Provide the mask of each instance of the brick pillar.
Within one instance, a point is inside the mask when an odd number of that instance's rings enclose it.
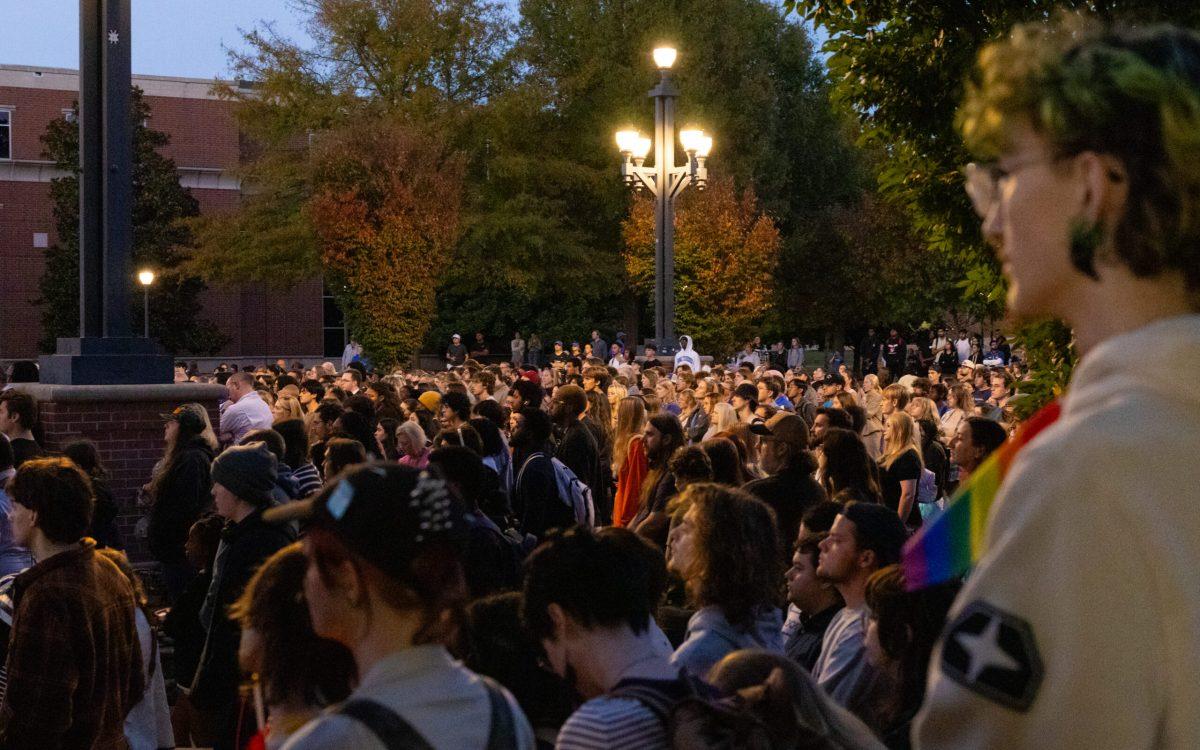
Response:
[[[182,383],[176,384],[85,386],[34,384],[20,384],[13,387],[35,396],[39,403],[39,418],[44,435],[43,448],[55,453],[73,439],[84,437],[96,442],[109,477],[109,484],[120,509],[119,524],[130,556],[135,562],[148,559],[145,542],[134,534],[136,524],[147,512],[136,504],[138,489],[150,480],[154,465],[162,456],[164,448],[164,421],[160,415],[171,411],[181,404],[192,402],[204,405],[214,426],[218,423],[218,403],[226,395],[223,385]]]

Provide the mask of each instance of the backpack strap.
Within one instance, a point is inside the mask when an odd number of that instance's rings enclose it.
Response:
[[[486,750],[515,750],[518,746],[514,717],[512,707],[499,684],[490,678],[480,675],[487,692],[490,706],[491,720]]]
[[[369,699],[354,699],[338,706],[335,713],[347,716],[361,723],[373,733],[388,750],[434,750],[428,741],[407,722],[394,711],[380,703]]]
[[[679,681],[685,688],[682,694],[673,694],[665,691],[654,685],[641,680],[631,680],[625,681],[610,692],[607,697],[624,698],[638,701],[665,725],[669,727],[671,711],[676,704],[686,697],[704,696],[711,695],[711,690],[702,689],[703,684],[691,676],[681,672]]]

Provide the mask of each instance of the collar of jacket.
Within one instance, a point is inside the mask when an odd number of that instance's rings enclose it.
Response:
[[[228,522],[221,532],[221,539],[227,543],[231,543],[251,529],[257,526],[265,525],[262,519],[263,508],[257,508],[239,522]]]
[[[52,571],[69,566],[78,566],[81,562],[94,556],[96,543],[93,539],[86,537],[80,540],[77,548],[64,551],[36,564],[17,576],[13,583],[12,594],[13,609],[15,610],[23,593],[37,580]]]

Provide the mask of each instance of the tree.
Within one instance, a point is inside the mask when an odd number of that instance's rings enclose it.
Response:
[[[913,235],[901,210],[879,199],[873,191],[865,191],[857,204],[829,206],[805,221],[784,246],[778,279],[782,291],[776,311],[778,317],[799,331],[819,340],[843,331],[887,324],[915,323],[939,318],[958,297],[955,272],[944,256],[932,254]]]
[[[175,164],[156,150],[169,144],[169,136],[146,126],[151,111],[140,89],[132,90],[133,154],[132,258],[134,268],[151,267],[158,274],[150,293],[150,332],[169,353],[214,354],[228,341],[211,322],[200,317],[200,294],[207,288],[202,280],[180,269],[193,235],[181,221],[198,214],[198,204],[187,189],[181,187]],[[51,180],[51,199],[58,241],[46,251],[45,270],[39,282],[40,297],[32,302],[42,306],[42,338],[38,346],[47,353],[55,350],[57,337],[79,337],[79,136],[77,123],[60,118],[51,122],[42,137],[44,156],[69,175]],[[141,319],[141,295],[136,295],[131,311],[133,320]]]
[[[1161,0],[947,0],[935,3],[912,0],[859,0],[843,3],[818,0],[785,0],[785,8],[794,10],[829,33],[825,47],[835,100],[858,120],[861,144],[886,156],[876,173],[882,197],[903,208],[914,236],[931,250],[948,257],[961,271],[962,304],[985,316],[999,317],[1003,310],[1004,284],[995,259],[980,237],[980,223],[964,193],[960,167],[971,160],[953,126],[967,76],[980,48],[1020,22],[1044,20],[1059,10],[1083,10],[1108,18],[1125,18],[1144,23],[1163,19],[1191,27],[1200,22],[1200,6]],[[1063,329],[1052,327],[1033,330],[1025,341],[1033,363],[1046,382],[1038,384],[1041,393],[1050,393],[1064,384],[1072,358]]]
[[[443,144],[396,121],[363,121],[329,135],[313,150],[315,194],[306,208],[317,236],[327,280],[353,331],[377,366],[391,366],[417,353],[429,325],[436,283],[457,233],[462,170],[460,160],[446,157]]]
[[[720,358],[732,353],[759,331],[770,312],[775,294],[774,276],[781,242],[778,228],[760,209],[754,191],[748,187],[738,195],[729,176],[711,181],[708,190],[687,192],[679,201],[675,218],[675,326],[681,334],[692,336],[698,349]],[[654,200],[646,195],[635,198],[629,218],[624,224],[626,270],[634,288],[643,294],[651,294],[654,282]]]

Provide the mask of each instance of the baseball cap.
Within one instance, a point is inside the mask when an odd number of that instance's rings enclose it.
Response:
[[[753,422],[749,428],[752,433],[768,439],[778,440],[788,444],[797,450],[807,449],[809,442],[809,433],[807,425],[802,418],[792,413],[780,411],[767,420]]]
[[[309,526],[329,529],[352,551],[391,577],[403,577],[421,548],[434,542],[447,542],[461,550],[466,540],[467,528],[462,505],[452,494],[436,469],[420,471],[395,464],[378,462],[353,468],[311,499],[292,502],[269,509],[262,516],[267,523],[307,521]]]
[[[202,405],[195,403],[188,403],[180,406],[169,413],[159,414],[165,421],[175,421],[179,423],[181,428],[197,433],[202,432],[207,425],[205,409]]]
[[[461,339],[461,335],[457,333],[453,333],[455,334],[452,334],[452,339]]]

